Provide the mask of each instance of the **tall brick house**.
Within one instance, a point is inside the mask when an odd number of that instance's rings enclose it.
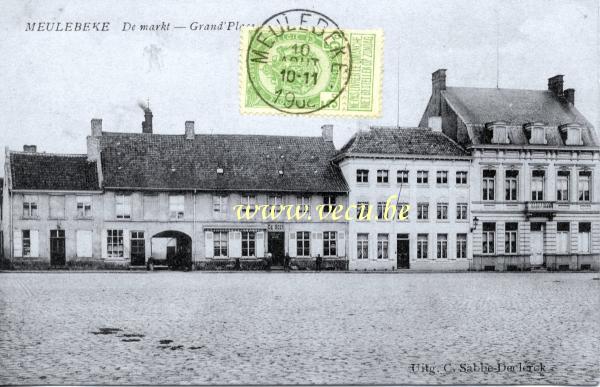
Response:
[[[423,127],[432,126],[431,122],[440,122],[442,131],[467,149],[472,157],[471,180],[471,212],[473,224],[473,268],[480,270],[510,270],[534,267],[545,267],[551,269],[598,269],[600,256],[600,143],[593,127],[575,107],[575,90],[563,88],[563,75],[558,75],[548,79],[548,90],[526,90],[494,88],[451,87],[446,85],[446,70],[440,69],[432,74],[432,94],[419,125]]]

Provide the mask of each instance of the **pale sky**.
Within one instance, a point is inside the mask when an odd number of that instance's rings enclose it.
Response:
[[[4,165],[4,147],[21,151],[23,144],[36,144],[39,151],[58,153],[85,153],[91,118],[102,118],[104,130],[140,132],[143,115],[136,103],[149,99],[154,115],[154,133],[183,133],[185,120],[196,120],[196,132],[320,135],[320,126],[326,123],[334,124],[335,142],[339,148],[357,128],[369,125],[396,125],[398,106],[400,126],[417,126],[431,92],[431,73],[439,68],[447,68],[447,82],[449,86],[496,87],[496,40],[500,51],[500,88],[547,89],[547,78],[557,74],[565,74],[565,88],[576,88],[576,106],[596,127],[600,127],[599,48],[599,2],[595,0],[565,1],[473,1],[469,0],[393,1],[202,1],[115,1],[81,2],[60,0],[42,1],[4,1],[0,2],[0,75],[0,166]],[[381,28],[384,32],[383,109],[380,119],[358,121],[354,119],[303,116],[247,116],[239,114],[239,31],[193,31],[183,29],[166,32],[121,32],[123,21],[138,24],[169,22],[173,25],[189,26],[191,22],[216,23],[231,21],[247,24],[259,24],[272,15],[290,8],[307,8],[326,14],[342,28],[355,29]],[[111,21],[111,32],[25,32],[26,23],[42,21]]]

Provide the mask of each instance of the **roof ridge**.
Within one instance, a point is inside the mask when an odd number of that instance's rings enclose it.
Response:
[[[74,158],[79,157],[87,157],[87,153],[58,153],[40,152],[36,152],[16,151],[10,150],[10,155],[17,154],[22,155],[41,156],[45,156],[49,157],[51,156],[72,157]]]
[[[551,91],[543,89],[530,89],[512,88],[508,88],[486,87],[482,87],[460,86],[448,86],[447,85],[446,90],[451,89],[469,89],[490,90],[502,90],[521,91],[544,92],[551,93]]]
[[[285,135],[264,134],[242,133],[195,133],[195,136],[204,136],[208,137],[215,136],[235,136],[262,137],[285,138],[294,138],[317,139],[322,139],[323,137],[319,135],[311,136]],[[107,134],[110,136],[118,135],[129,136],[142,136],[147,137],[158,136],[181,137],[185,137],[185,134],[163,133],[156,133],[148,134],[150,133],[128,132],[111,132],[103,131],[103,134]]]

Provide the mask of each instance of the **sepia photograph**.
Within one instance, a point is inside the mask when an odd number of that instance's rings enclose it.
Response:
[[[599,385],[600,379],[600,0],[335,0],[329,1],[105,0],[7,0],[0,2],[0,320],[0,385]]]

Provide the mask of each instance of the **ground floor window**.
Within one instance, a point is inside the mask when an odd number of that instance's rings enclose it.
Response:
[[[467,256],[467,234],[457,234],[457,258],[466,258]]]
[[[228,257],[228,232],[220,231],[222,232],[216,231],[214,234],[213,251],[214,249],[214,257]]]
[[[31,231],[29,230],[22,230],[22,256],[25,257],[31,257]]]
[[[505,223],[505,254],[517,254],[517,249],[518,241],[517,243],[518,231],[518,223]]]
[[[365,234],[357,234],[357,259],[368,259],[368,234],[364,233]]]
[[[557,225],[557,252],[564,254],[569,252],[570,238],[570,224],[567,222],[559,222]]]
[[[418,234],[417,237],[417,258],[421,259],[425,259],[428,258],[428,234]]]
[[[584,253],[591,253],[590,246],[591,223],[587,222],[580,222],[578,229],[578,242],[579,252]]]
[[[495,223],[483,223],[482,246],[482,254],[493,254],[495,251],[495,233],[496,227]]]
[[[447,248],[448,246],[448,235],[446,234],[437,234],[437,258],[440,259],[448,258]]]
[[[297,256],[302,257],[306,257],[310,256],[310,232],[306,231],[298,231],[297,234]]]
[[[337,234],[335,231],[325,231],[323,234],[323,252],[324,256],[336,256],[337,254],[337,242],[336,238]]]
[[[388,259],[389,257],[389,238],[388,234],[378,234],[377,239],[377,258],[380,259]]]
[[[242,257],[252,257],[256,256],[256,233],[252,231],[242,231]]]
[[[123,230],[107,230],[107,256],[110,258],[120,258],[124,257],[124,249],[123,234]]]
[[[77,257],[92,257],[92,235],[93,235],[91,230],[77,230],[76,235],[76,249]]]

